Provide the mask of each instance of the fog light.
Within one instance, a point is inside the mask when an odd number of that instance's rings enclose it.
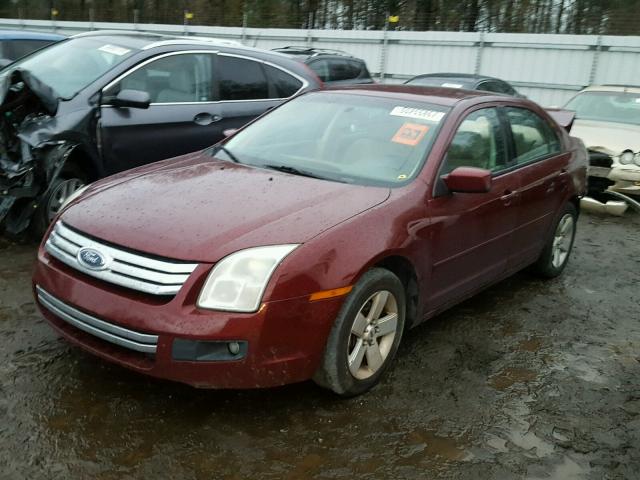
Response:
[[[202,341],[182,339],[178,338],[174,340],[172,348],[172,356],[174,360],[183,361],[206,361],[210,362],[221,361],[236,361],[245,357],[248,350],[248,343],[245,341]]]
[[[231,354],[233,355],[237,355],[240,351],[240,346],[238,342],[230,342],[228,345],[228,349]]]

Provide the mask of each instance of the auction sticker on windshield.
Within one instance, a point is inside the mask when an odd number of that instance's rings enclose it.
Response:
[[[437,123],[441,121],[445,114],[446,113],[437,111],[424,109],[407,107],[399,106],[395,106],[390,113],[390,115],[409,118],[419,119]]]
[[[119,56],[121,56],[125,55],[131,51],[131,50],[126,48],[108,44],[107,44],[98,48],[98,50]]]
[[[424,137],[429,130],[429,126],[412,123],[404,123],[396,133],[391,140],[393,142],[410,146],[416,146]]]

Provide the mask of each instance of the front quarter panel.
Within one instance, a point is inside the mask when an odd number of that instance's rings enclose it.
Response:
[[[313,293],[352,285],[368,270],[387,257],[396,256],[405,257],[414,267],[419,281],[424,275],[425,266],[429,264],[428,233],[428,219],[424,197],[425,184],[417,180],[407,187],[393,190],[387,201],[332,228],[297,248],[283,262],[276,271],[265,294],[265,301],[279,300],[309,295]]]

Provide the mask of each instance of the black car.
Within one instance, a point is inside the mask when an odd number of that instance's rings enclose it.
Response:
[[[4,220],[5,231],[13,235],[25,231],[30,223],[37,234],[41,233],[72,193],[86,183],[122,170],[202,149],[221,140],[225,130],[239,127],[301,91],[321,87],[321,82],[304,65],[278,53],[244,47],[236,42],[208,39],[171,37],[146,33],[94,32],[76,36],[41,50],[0,71],[0,221]]]
[[[0,67],[4,67],[18,59],[51,44],[65,39],[67,37],[57,34],[18,30],[0,30]]]
[[[365,61],[338,50],[323,49],[307,47],[287,46],[288,47],[277,48],[272,50],[277,52],[282,53],[308,65],[325,84],[330,85],[368,84],[375,83],[367,68]]]
[[[453,73],[434,73],[415,76],[404,83],[409,85],[432,86],[439,86],[451,88],[457,88],[469,90],[477,90],[504,94],[524,98],[526,97],[517,92],[510,84],[503,80],[497,78],[486,76],[473,74]]]

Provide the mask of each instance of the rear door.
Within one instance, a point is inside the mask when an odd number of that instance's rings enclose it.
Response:
[[[514,232],[513,269],[530,263],[538,257],[547,239],[554,217],[565,198],[569,189],[567,167],[571,153],[562,151],[562,144],[553,124],[532,110],[522,107],[504,107],[502,111],[512,140],[510,157],[519,178],[520,202],[518,209],[518,226]]]
[[[484,193],[451,193],[438,187],[433,199],[429,201],[429,210],[432,221],[432,267],[429,291],[431,295],[429,308],[433,310],[452,303],[490,283],[505,273],[513,243],[513,233],[517,220],[519,176],[509,168],[507,152],[508,145],[504,125],[501,121],[497,107],[477,109],[467,115],[458,127],[449,147],[439,173],[439,178],[462,166],[482,168],[493,172],[491,191]]]
[[[292,74],[276,66],[267,64],[257,59],[230,54],[220,53],[218,57],[215,76],[217,81],[217,96],[220,100],[220,115],[219,126],[222,131],[241,127],[255,118],[278,105],[286,98],[294,94],[304,86],[303,82]]]
[[[137,66],[103,89],[100,125],[102,155],[106,171],[111,173],[202,149],[214,143],[223,136],[219,123],[223,113],[221,106],[215,99],[213,87],[213,73],[215,61],[215,52],[199,51],[184,51],[160,55]],[[114,107],[107,104],[118,92],[125,89],[141,90],[149,93],[151,104],[148,109]]]

